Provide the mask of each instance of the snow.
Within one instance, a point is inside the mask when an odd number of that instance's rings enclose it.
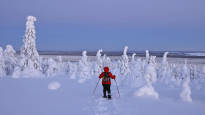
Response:
[[[131,57],[125,58],[127,57],[126,53],[119,57],[118,60],[109,59],[110,71],[117,76],[116,80],[118,84],[120,93],[120,98],[119,96],[115,82],[113,80],[111,86],[112,100],[102,99],[102,85],[99,83],[95,94],[93,96],[93,91],[98,79],[99,72],[101,72],[102,65],[107,62],[108,56],[101,56],[98,52],[94,60],[91,61],[84,50],[80,60],[76,62],[65,60],[60,56],[53,57],[51,56],[48,57],[40,56],[42,68],[43,70],[38,72],[29,70],[19,72],[17,79],[13,79],[10,75],[3,76],[0,80],[0,89],[1,93],[0,104],[0,114],[13,115],[13,114],[30,115],[42,115],[46,114],[51,115],[59,114],[64,115],[69,114],[100,115],[104,114],[113,115],[135,114],[135,113],[144,115],[157,114],[180,115],[184,114],[189,115],[203,115],[205,111],[204,109],[205,103],[205,86],[204,71],[205,65],[201,64],[189,63],[185,60],[183,64],[177,62],[173,63],[169,63],[166,53],[164,57],[158,62],[156,62],[157,57],[153,56],[149,56],[148,64],[145,58],[137,57],[136,59]],[[121,71],[120,67],[127,64],[129,73],[125,75],[119,71]],[[96,67],[100,68],[98,73]]]
[[[23,39],[23,43],[24,43],[22,47],[21,48],[21,57],[22,57],[20,61],[21,61],[20,68],[24,71],[25,68],[32,70],[39,70],[40,68],[39,60],[39,56],[36,46],[36,42],[35,27],[34,23],[36,20],[37,19],[33,16],[28,16],[27,19],[26,26],[26,30],[25,35]]]
[[[119,98],[115,84],[111,85],[112,95],[113,99],[109,101],[102,98],[102,87],[100,83],[94,96],[92,93],[97,81],[97,78],[94,78],[86,83],[80,84],[75,80],[65,77],[59,76],[46,79],[15,79],[3,77],[0,81],[0,88],[1,92],[0,105],[0,114],[11,115],[15,114],[19,115],[54,115],[58,114],[63,115],[71,114],[96,115],[102,114],[113,115],[137,114],[144,115],[156,114],[161,115],[185,115],[203,115],[205,111],[204,109],[205,103],[205,92],[204,88],[200,90],[193,88],[192,95],[193,99],[193,103],[188,103],[181,101],[179,95],[182,89],[176,86],[172,88],[168,86],[159,83],[154,85],[156,91],[159,91],[160,97],[157,101],[155,98],[143,96],[144,97],[140,97],[133,95],[135,89],[123,86],[119,86],[121,97]],[[58,90],[48,90],[48,84],[54,81],[60,82],[61,86]]]
[[[147,64],[149,60],[149,52],[150,51],[146,50],[146,60]]]
[[[54,82],[49,83],[48,88],[50,90],[56,90],[60,88],[61,86],[59,82],[56,81]]]
[[[70,114],[77,115],[128,115],[132,114],[147,115],[153,114],[160,115],[204,115],[205,111],[205,68],[204,59],[188,59],[190,60],[180,59],[180,64],[177,58],[167,58],[168,52],[165,52],[163,58],[159,58],[155,56],[150,55],[148,50],[145,51],[146,53],[145,57],[139,57],[135,58],[136,54],[133,54],[131,57],[127,55],[128,50],[128,46],[124,47],[123,55],[115,58],[101,54],[103,50],[99,50],[94,57],[87,56],[87,51],[82,51],[82,56],[66,57],[60,56],[45,56],[39,55],[36,46],[35,28],[34,23],[37,19],[33,16],[27,16],[26,30],[20,55],[17,55],[16,52],[11,45],[7,45],[5,50],[0,46],[0,115],[66,115]],[[116,77],[116,84],[113,80],[111,86],[112,100],[102,99],[102,86],[100,82],[98,85],[95,94],[92,93],[99,79],[98,76],[103,70],[103,66],[109,66],[110,70]],[[118,88],[119,86],[120,97],[118,93]]]
[[[125,46],[124,49],[123,54],[120,60],[120,73],[125,76],[126,76],[130,73],[129,64],[129,59],[127,55],[128,46]]]
[[[182,86],[183,88],[183,90],[180,94],[180,96],[183,101],[192,102],[191,94],[191,90],[189,85],[190,81],[190,79],[191,78],[187,77]]]
[[[16,52],[13,48],[12,45],[7,45],[5,50],[4,51],[4,57],[3,57],[5,60],[4,59],[5,63],[4,61],[5,65],[5,69],[6,75],[12,75],[12,73],[14,70],[17,64],[18,59],[17,58]]]
[[[165,52],[163,56],[163,60],[162,63],[165,64],[167,63],[167,58],[168,52]]]
[[[205,56],[205,53],[185,53],[192,56]]]
[[[0,48],[0,77],[2,77],[6,75],[6,72],[4,71],[5,65],[4,60],[5,62],[4,57],[3,50],[1,46]]]
[[[78,71],[80,79],[77,81],[80,83],[82,83],[86,80],[91,78],[91,71],[89,70],[91,70],[90,67],[91,67],[89,62],[88,64],[87,56],[87,52],[85,51],[82,52],[82,57],[78,64]]]
[[[159,98],[159,97],[158,93],[154,90],[153,86],[149,84],[145,85],[144,87],[140,88],[138,92],[135,93],[136,96],[142,96],[147,95],[148,96],[152,96],[157,99]]]
[[[139,89],[139,91],[134,94],[137,96],[141,96],[148,95],[152,96],[157,99],[159,98],[159,94],[155,91],[153,86],[151,85],[157,81],[157,74],[155,68],[155,57],[151,56],[150,60],[153,60],[151,61],[150,62],[147,66],[146,65],[144,77],[146,82],[145,86]]]
[[[135,59],[136,53],[133,53],[132,56],[131,62],[135,62]]]

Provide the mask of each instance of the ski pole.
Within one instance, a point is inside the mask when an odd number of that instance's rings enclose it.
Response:
[[[118,92],[120,98],[120,93],[118,87],[116,80],[114,78],[115,81]]]
[[[100,79],[99,79],[93,92],[93,96],[95,92],[99,83]]]

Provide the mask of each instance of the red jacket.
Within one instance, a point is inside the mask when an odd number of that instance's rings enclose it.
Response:
[[[115,75],[112,75],[111,71],[110,73],[109,70],[109,68],[108,67],[104,67],[104,72],[101,73],[99,77],[100,79],[104,77],[104,74],[105,72],[109,72],[109,73],[109,75],[108,73],[109,77],[112,77],[110,78],[115,79]],[[111,84],[111,80],[110,80],[106,82],[102,80],[102,84]]]

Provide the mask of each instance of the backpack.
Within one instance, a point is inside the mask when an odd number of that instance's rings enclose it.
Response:
[[[102,79],[103,82],[109,82],[110,80],[109,72],[104,72],[104,75]]]

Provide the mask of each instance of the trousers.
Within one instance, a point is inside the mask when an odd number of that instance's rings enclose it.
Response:
[[[108,92],[108,95],[111,96],[111,92],[110,88],[111,84],[103,84],[103,92],[104,96],[106,96],[106,92]]]

